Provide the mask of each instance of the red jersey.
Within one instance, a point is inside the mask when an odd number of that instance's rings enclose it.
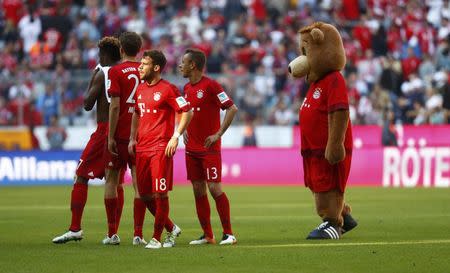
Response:
[[[185,97],[190,104],[194,111],[193,117],[187,129],[186,151],[197,152],[220,151],[221,147],[221,143],[220,139],[207,150],[204,146],[206,138],[216,133],[220,128],[220,109],[227,109],[235,103],[230,99],[218,82],[207,77],[203,76],[200,81],[194,84],[187,83],[184,88]]]
[[[129,141],[131,125],[131,119],[134,112],[135,100],[135,93],[140,81],[138,70],[140,63],[136,62],[127,61],[109,68],[108,75],[109,80],[107,84],[109,97],[120,97],[120,112],[115,134],[116,141]]]
[[[137,133],[137,139],[136,152],[142,152],[160,150],[164,150],[173,134],[175,126],[175,112],[186,112],[190,110],[189,103],[181,95],[176,86],[165,80],[161,79],[156,85],[150,85],[147,83],[143,83],[138,86],[136,93],[136,105],[135,110],[139,117],[139,123]]]
[[[328,115],[333,111],[345,109],[349,109],[348,96],[344,78],[339,72],[331,72],[320,80],[311,84],[305,99],[300,109],[301,150],[304,157],[309,155],[324,156],[326,146],[328,139]],[[353,143],[352,138],[351,123],[349,122],[345,137],[344,145],[347,151],[351,151]]]

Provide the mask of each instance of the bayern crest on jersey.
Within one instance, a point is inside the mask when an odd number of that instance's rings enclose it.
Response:
[[[204,91],[200,89],[200,90],[197,91],[197,98],[199,99],[203,98],[204,94]]]
[[[153,97],[155,101],[159,101],[161,97],[161,93],[160,92],[156,92]]]
[[[320,89],[322,88],[317,88],[314,90],[313,97],[315,99],[316,99],[320,98],[322,90]]]

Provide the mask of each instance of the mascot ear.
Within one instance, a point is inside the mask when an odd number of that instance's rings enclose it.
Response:
[[[313,39],[313,41],[317,43],[321,43],[324,39],[324,34],[321,30],[317,28],[313,28],[310,33]]]

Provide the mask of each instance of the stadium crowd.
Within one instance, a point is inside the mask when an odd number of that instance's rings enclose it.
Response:
[[[449,88],[450,54],[450,0],[367,0],[165,0],[43,0],[0,0],[2,7],[0,22],[0,125],[48,125],[56,114],[63,125],[78,125],[96,122],[94,117],[82,109],[83,95],[88,83],[90,72],[97,64],[97,40],[106,35],[115,35],[124,30],[135,31],[143,36],[143,49],[154,48],[162,50],[168,58],[165,76],[182,87],[185,83],[177,68],[184,50],[189,47],[199,48],[207,54],[207,73],[217,79],[226,89],[241,110],[236,122],[253,124],[292,125],[298,123],[298,111],[308,86],[304,81],[290,77],[287,71],[287,64],[298,55],[298,29],[317,20],[333,23],[341,31],[347,56],[347,64],[344,72],[349,92],[351,118],[354,124],[382,124],[386,122],[408,124],[446,124],[450,122],[450,92]]]

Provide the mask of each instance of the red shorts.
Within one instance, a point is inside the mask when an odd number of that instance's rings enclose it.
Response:
[[[310,188],[314,192],[326,192],[332,190],[337,189],[344,193],[346,186],[351,164],[351,154],[347,154],[344,160],[334,165],[329,164],[327,160],[323,157],[309,156],[303,158],[304,178],[305,182],[305,186]]]
[[[107,141],[105,141],[104,150],[104,168],[111,169],[122,169],[127,167],[127,164],[131,169],[131,166],[135,165],[135,158],[128,153],[128,142],[121,142],[117,141],[117,148],[118,154],[117,156],[113,156],[109,151],[107,145]]]
[[[152,193],[165,193],[172,190],[173,184],[173,157],[166,157],[164,149],[159,151],[143,152],[136,153],[136,170],[138,191],[141,196],[148,195]]]
[[[80,158],[76,171],[76,175],[88,179],[99,178],[103,178],[105,174],[105,166],[103,156],[105,144],[107,139],[108,127],[108,123],[98,123],[96,131],[92,134]]]
[[[208,182],[221,182],[222,166],[221,155],[220,153],[206,154],[198,154],[190,152],[186,152],[186,159],[187,179],[192,181],[205,180]]]

